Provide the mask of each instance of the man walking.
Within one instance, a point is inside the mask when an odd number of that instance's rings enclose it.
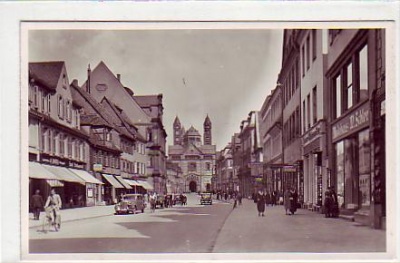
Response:
[[[41,195],[40,194],[40,190],[37,189],[31,199],[31,206],[33,210],[34,220],[39,220],[40,212],[44,205],[44,201]]]

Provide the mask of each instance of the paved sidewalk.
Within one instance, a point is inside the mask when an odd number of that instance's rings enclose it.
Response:
[[[213,252],[298,252],[319,253],[330,252],[334,253],[349,252],[385,252],[386,242],[386,231],[373,229],[367,226],[363,226],[359,224],[338,218],[325,218],[323,214],[318,213],[303,209],[299,209],[295,215],[285,215],[283,206],[266,207],[265,217],[259,217],[256,206],[252,200],[243,199],[243,205],[233,210],[222,228],[214,246]]]
[[[105,216],[112,215],[114,212],[114,206],[113,205],[109,206],[100,206],[86,207],[67,209],[60,210],[62,222],[65,222],[78,220]],[[37,227],[42,226],[42,220],[46,213],[42,212],[41,212],[40,216],[40,220],[33,220],[33,215],[31,212],[29,215],[29,228],[33,228]]]

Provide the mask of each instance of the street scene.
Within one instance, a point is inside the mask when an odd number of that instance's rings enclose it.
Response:
[[[29,200],[24,213],[29,219],[29,253],[263,253],[297,252],[312,253],[364,253],[387,252],[386,240],[385,93],[385,29],[265,29],[243,30],[231,29],[83,30],[72,27],[67,29],[29,29],[29,59],[26,75],[29,115],[29,191],[22,193],[22,200]]]

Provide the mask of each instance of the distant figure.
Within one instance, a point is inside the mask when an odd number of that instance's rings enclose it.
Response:
[[[39,220],[40,212],[44,205],[44,201],[41,195],[40,194],[40,190],[36,190],[34,195],[32,196],[31,201],[31,206],[33,211],[34,219],[35,220]]]
[[[286,189],[284,193],[284,197],[283,200],[285,212],[286,216],[288,213],[289,208],[290,210],[290,193],[289,189]]]
[[[240,205],[242,205],[242,196],[239,192],[237,197],[238,197],[239,206]]]
[[[276,199],[277,195],[276,197],[276,191],[272,191],[271,196],[271,204],[272,206],[276,205]]]
[[[297,211],[297,204],[298,196],[297,192],[293,186],[290,191],[290,211],[292,215]]]
[[[235,193],[233,196],[234,203],[233,204],[233,208],[234,210],[237,206],[237,196]]]
[[[224,196],[225,201],[227,201],[228,197],[228,192],[227,194],[225,191]]]
[[[258,216],[260,216],[264,217],[265,207],[266,206],[265,203],[265,195],[262,193],[258,193],[257,198],[257,204]]]

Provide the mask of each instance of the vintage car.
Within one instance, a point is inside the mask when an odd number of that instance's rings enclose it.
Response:
[[[160,207],[160,208],[164,208],[165,197],[162,195],[157,195],[156,204],[155,203],[155,208]]]
[[[146,206],[145,199],[144,201],[144,196],[141,194],[126,194],[121,197],[121,201],[117,203],[114,208],[116,214],[120,214],[124,213],[126,214],[133,213],[133,214],[137,212],[137,211],[141,211],[143,213]]]
[[[201,193],[200,196],[200,204],[207,204],[212,205],[212,193]]]

